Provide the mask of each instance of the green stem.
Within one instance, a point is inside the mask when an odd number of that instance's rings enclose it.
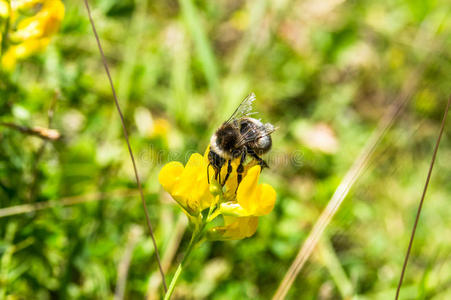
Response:
[[[164,300],[169,300],[171,297],[178,279],[185,265],[192,250],[199,240],[202,234],[202,229],[198,230],[194,230],[192,237],[185,254],[182,260],[178,266],[176,271],[171,281],[167,292],[165,295]]]
[[[167,293],[165,295],[164,300],[167,300],[171,297],[175,287],[177,281],[181,273],[183,268],[182,264],[181,262],[178,266],[178,267],[171,282],[170,283]]]
[[[185,254],[182,260],[178,266],[176,271],[171,281],[167,291],[165,295],[164,300],[169,300],[173,294],[177,281],[181,274],[188,260],[189,256],[193,249],[197,244],[201,242],[204,231],[207,223],[214,219],[218,214],[217,204],[216,199],[211,205],[207,216],[203,219],[201,224],[196,225],[189,244]]]
[[[216,209],[213,213],[208,215],[206,222],[208,223],[212,221],[219,215],[222,213],[220,209]]]

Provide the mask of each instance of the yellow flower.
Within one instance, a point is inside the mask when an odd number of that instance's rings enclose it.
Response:
[[[19,22],[17,26],[17,30],[11,34],[11,39],[14,41],[24,41],[28,39],[35,39],[49,36],[56,33],[62,20],[64,16],[64,5],[58,0],[44,0],[42,8],[32,17],[26,18]]]
[[[23,59],[45,49],[50,41],[50,37],[56,33],[64,16],[64,4],[59,0],[20,0],[12,1],[10,6],[3,0],[0,1],[0,16],[9,17],[10,27],[10,31],[7,35],[9,40],[6,43],[6,48],[2,49],[2,53],[1,64],[4,69],[12,70],[19,59]],[[40,8],[35,14],[29,17],[21,13],[25,10],[31,10],[36,8]]]
[[[211,228],[207,234],[208,238],[213,240],[236,239],[241,239],[252,236],[256,230],[258,222],[258,217],[267,214],[272,211],[276,198],[276,191],[269,184],[258,184],[261,167],[252,162],[245,166],[242,181],[237,188],[237,174],[236,170],[239,163],[239,159],[232,161],[232,172],[222,188],[214,179],[214,172],[211,166],[209,171],[210,177],[210,185],[207,179],[208,153],[209,147],[203,157],[196,153],[191,156],[185,167],[180,162],[170,162],[163,167],[159,175],[159,181],[163,187],[183,209],[193,223],[208,223],[218,216],[222,215],[224,225]],[[224,179],[228,168],[224,166],[221,171],[221,178]],[[206,218],[201,212],[209,207],[209,213]]]
[[[199,153],[194,153],[189,159],[185,167],[179,162],[170,162],[163,167],[159,174],[159,182],[163,187],[186,212],[192,216],[198,216],[202,210],[208,208],[213,201],[214,196],[210,193],[207,178],[207,165],[203,157]]]

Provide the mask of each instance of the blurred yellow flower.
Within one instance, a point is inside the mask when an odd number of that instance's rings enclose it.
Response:
[[[242,181],[237,189],[237,176],[236,169],[238,165],[238,159],[232,162],[232,172],[222,188],[214,179],[214,172],[211,166],[209,171],[210,177],[208,182],[207,175],[207,168],[209,164],[207,155],[209,148],[203,156],[197,153],[192,155],[185,167],[180,162],[170,162],[163,167],[159,175],[159,182],[163,187],[183,209],[193,223],[208,223],[222,214],[224,225],[212,228],[207,232],[207,238],[214,240],[233,239],[241,239],[252,236],[256,230],[258,222],[258,216],[266,215],[272,211],[276,198],[276,191],[269,184],[257,184],[261,171],[261,167],[250,162],[245,168]],[[210,210],[208,216],[204,217],[201,212],[209,207]],[[223,179],[225,177],[226,167],[221,170]]]
[[[167,139],[170,129],[170,124],[168,120],[163,118],[158,118],[154,120],[152,128],[151,127],[150,137],[155,138],[161,137],[162,138]]]
[[[50,41],[50,37],[56,33],[64,16],[65,9],[63,3],[59,0],[14,0],[9,3],[4,0],[0,0],[0,16],[4,18],[9,25],[1,27],[9,29],[7,33],[1,34],[8,37],[8,41],[2,44],[6,47],[2,50],[1,64],[3,68],[9,70],[13,69],[18,60],[28,57],[46,48]],[[26,10],[30,10],[36,12],[31,16],[27,16]]]

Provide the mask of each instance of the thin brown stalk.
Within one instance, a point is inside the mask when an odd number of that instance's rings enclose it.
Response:
[[[412,230],[409,242],[402,269],[399,281],[397,288],[395,299],[398,300],[400,292],[405,273],[408,262],[416,231],[420,216],[424,201],[427,190],[431,177],[433,168],[435,163],[436,157],[446,122],[447,116],[451,101],[451,95],[448,100],[447,105],[445,109],[441,125],[435,146],[433,153],[431,162],[429,168],[425,184],[421,198],[417,211],[415,221]]]
[[[39,202],[32,204],[25,204],[7,207],[5,208],[0,208],[0,218],[7,217],[20,214],[31,213],[38,211],[55,207],[59,207],[70,206],[84,203],[91,202],[99,201],[105,199],[112,199],[134,197],[139,195],[139,192],[135,190],[119,190],[109,193],[99,192],[85,195],[75,196],[66,197],[58,200],[54,200],[45,202]]]
[[[403,110],[410,99],[419,82],[420,78],[423,73],[426,62],[423,62],[409,77],[406,81],[401,93],[381,119],[377,127],[368,140],[359,155],[345,175],[329,201],[328,204],[321,214],[284,277],[272,299],[275,300],[284,299],[295,279],[317,245],[323,233],[352,187],[357,180],[367,167],[373,155],[376,148],[386,133]]]
[[[150,234],[155,251],[155,254],[158,265],[162,279],[164,290],[167,291],[167,287],[161,262],[156,241],[151,223],[140,180],[137,168],[132,150],[130,144],[127,130],[125,124],[124,118],[120,107],[115,88],[113,82],[106,59],[95,25],[91,12],[88,0],[84,0],[88,15],[97,44],[102,59],[103,65],[109,81],[111,88],[114,100],[115,105],[120,118],[124,136],[128,149],[129,153],[133,166],[135,176],[143,206],[148,229]]]
[[[20,125],[10,122],[0,122],[0,126],[2,126],[10,128],[18,131],[25,134],[35,136],[45,140],[56,140],[60,138],[60,134],[57,130],[48,128],[38,127],[32,127],[32,128],[25,126]]]

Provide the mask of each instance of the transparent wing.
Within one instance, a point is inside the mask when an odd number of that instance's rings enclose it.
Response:
[[[228,123],[236,119],[239,119],[246,116],[253,114],[252,109],[253,109],[252,104],[256,99],[255,93],[251,93],[244,99],[243,100],[234,112],[225,123]]]
[[[269,123],[265,123],[264,125],[263,123],[263,130],[253,130],[250,128],[246,131],[241,134],[241,138],[239,144],[241,146],[249,142],[254,141],[258,139],[272,134],[277,128],[273,126],[273,125]]]
[[[278,128],[273,125],[269,123],[265,123],[264,126],[265,127],[264,134],[259,137],[261,137],[266,136],[271,134],[276,130],[278,130],[276,129]]]

